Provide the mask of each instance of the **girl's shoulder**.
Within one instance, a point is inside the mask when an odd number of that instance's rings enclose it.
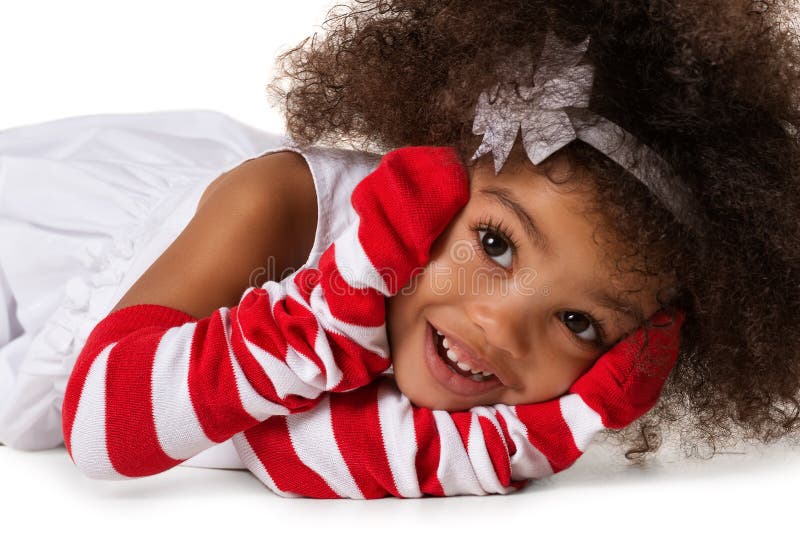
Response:
[[[279,280],[282,275],[301,267],[314,243],[317,214],[316,194],[311,174],[302,157],[292,153],[281,152],[248,160],[220,176],[205,192],[193,217],[181,233],[132,286],[111,311],[142,303],[158,304],[180,310],[198,318],[207,316],[220,307],[234,307],[247,287],[261,285],[268,280]]]
[[[206,188],[198,204],[195,214],[180,234],[131,287],[111,311],[142,303],[159,304],[181,310],[196,317],[204,317],[221,307],[235,306],[246,288],[261,285],[268,280],[278,280],[306,265],[314,266],[320,253],[348,224],[350,195],[355,185],[378,165],[381,157],[371,153],[313,146],[303,149],[290,146],[281,146],[244,161],[218,177]]]
[[[242,205],[259,209],[277,197],[291,205],[295,205],[303,211],[308,207],[315,208],[316,204],[315,183],[309,166],[302,154],[289,150],[275,152],[270,152],[243,162],[213,180],[204,191],[198,203],[198,211],[211,196],[224,189],[227,196],[234,197]]]
[[[280,155],[287,170],[282,178],[284,189],[291,189],[293,183],[304,184],[303,191],[290,191],[285,193],[289,202],[295,205],[302,204],[304,208],[293,210],[299,216],[307,218],[314,217],[309,213],[313,208],[312,194],[316,195],[316,229],[306,266],[314,266],[322,253],[334,239],[346,228],[353,216],[350,199],[353,190],[358,183],[378,166],[382,156],[371,152],[343,148],[312,145],[301,147],[291,143],[271,149],[254,159],[260,160]],[[262,198],[274,194],[270,186],[257,181],[253,186],[253,194]],[[257,162],[250,160],[247,164],[266,169],[274,165],[281,166],[277,159],[272,162],[263,161]],[[264,175],[271,174],[265,170]]]

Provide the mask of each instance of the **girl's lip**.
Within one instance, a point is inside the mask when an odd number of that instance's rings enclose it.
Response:
[[[426,322],[425,358],[427,367],[434,378],[442,387],[453,393],[464,396],[473,396],[478,395],[499,387],[503,385],[496,376],[488,377],[483,382],[478,382],[457,373],[446,364],[439,355],[434,344],[434,328],[431,324]]]
[[[469,346],[456,336],[436,326],[431,324],[431,327],[438,332],[441,332],[443,336],[447,338],[449,342],[461,359],[473,369],[489,372],[493,374],[504,385],[508,385],[508,383],[489,362],[479,357]]]

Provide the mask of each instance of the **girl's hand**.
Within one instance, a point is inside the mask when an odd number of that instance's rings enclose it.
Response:
[[[273,418],[232,438],[243,462],[264,484],[283,496],[340,497],[366,499],[388,496],[406,497],[462,495],[506,494],[526,485],[529,480],[545,477],[569,467],[582,455],[594,435],[605,428],[622,428],[653,408],[678,355],[683,311],[672,317],[660,310],[649,319],[655,327],[637,329],[604,354],[563,396],[537,404],[478,406],[467,411],[451,412],[414,407],[388,376],[351,393],[326,395],[322,402],[309,412]]]
[[[678,309],[672,317],[664,310],[659,310],[649,320],[649,328],[641,327],[615,345],[599,358],[589,370],[576,380],[565,395],[546,402],[515,407],[516,414],[527,429],[529,441],[545,455],[554,473],[569,467],[582,455],[596,433],[607,428],[619,429],[627,426],[651,409],[657,402],[664,384],[675,364],[680,346],[680,330],[686,314]]]
[[[321,326],[335,338],[346,337],[347,343],[337,342],[334,348],[340,350],[343,365],[334,370],[339,383],[327,381],[325,391],[348,391],[365,385],[390,366],[385,298],[393,296],[410,281],[411,277],[428,263],[431,245],[469,199],[468,175],[451,147],[403,147],[386,154],[376,169],[356,186],[351,196],[352,222],[321,256],[318,269],[301,270],[291,275],[304,302]],[[313,345],[314,330],[306,333],[308,347],[318,351],[319,347]],[[239,306],[240,310],[247,307],[246,297]]]

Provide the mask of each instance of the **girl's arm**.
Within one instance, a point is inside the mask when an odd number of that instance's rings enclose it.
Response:
[[[232,438],[245,466],[275,492],[286,497],[346,498],[369,499],[393,495],[399,497],[505,494],[524,486],[529,480],[545,477],[569,467],[577,460],[600,429],[625,427],[653,407],[677,356],[684,314],[680,312],[672,319],[663,310],[652,317],[653,324],[664,322],[668,326],[634,332],[609,350],[561,397],[540,403],[515,406],[479,406],[466,411],[452,413],[413,406],[386,376],[356,391],[326,395],[321,403],[308,412],[270,419]],[[644,351],[644,358],[639,362],[636,356]]]
[[[318,269],[303,269],[282,280],[247,289],[236,307],[219,309],[199,320],[181,310],[157,303],[135,304],[115,310],[95,326],[76,362],[66,390],[62,414],[65,444],[75,464],[93,478],[119,478],[154,474],[170,468],[201,451],[273,416],[305,411],[316,405],[322,392],[352,390],[368,383],[390,365],[385,324],[385,297],[395,294],[427,260],[431,244],[468,200],[468,176],[451,148],[409,147],[386,154],[376,170],[360,182],[352,192],[352,223],[321,256]],[[207,231],[218,245],[218,256],[226,255],[228,239],[253,232],[259,220],[248,212],[217,221],[220,229]],[[183,294],[210,290],[205,285],[164,290],[164,294]],[[187,232],[202,244],[200,225],[193,219]],[[176,277],[170,284],[186,285],[198,279]],[[190,248],[181,260],[189,264],[197,259]],[[211,206],[212,194],[203,208]]]
[[[280,281],[281,274],[296,271],[305,261],[313,244],[317,221],[317,201],[313,179],[303,157],[295,152],[284,151],[248,160],[212,181],[201,196],[195,215],[178,237],[143,274],[109,313],[132,305],[146,303],[157,304],[183,311],[195,318],[207,317],[222,306],[234,307],[250,285],[259,286],[268,280]]]

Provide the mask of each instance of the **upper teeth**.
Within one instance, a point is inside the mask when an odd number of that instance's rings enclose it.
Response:
[[[449,359],[457,365],[461,370],[470,372],[474,374],[481,374],[486,377],[491,376],[494,374],[490,372],[473,370],[469,365],[463,362],[459,361],[458,356],[455,351],[449,348],[450,345],[448,339],[441,332],[437,330],[437,334],[441,335],[443,345],[447,351],[446,353]]]

